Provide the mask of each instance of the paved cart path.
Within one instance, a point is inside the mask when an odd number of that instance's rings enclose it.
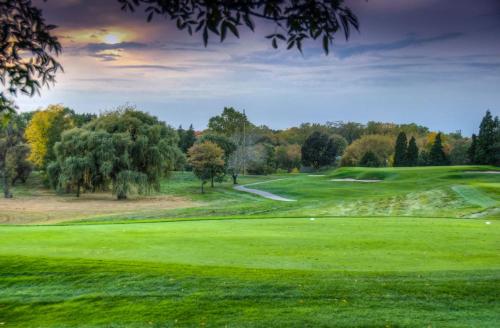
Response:
[[[272,180],[261,182],[246,185],[236,186],[235,185],[234,189],[240,191],[254,194],[269,199],[279,201],[289,202],[293,202],[297,200],[295,200],[286,198],[273,194],[272,193],[260,190],[248,188],[247,186],[255,185],[260,184],[271,182],[273,182],[283,180],[287,180],[285,179],[274,179],[276,180]]]

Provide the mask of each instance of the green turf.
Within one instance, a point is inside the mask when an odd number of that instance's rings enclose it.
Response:
[[[307,174],[242,177],[241,183],[265,182],[251,187],[298,200],[292,203],[277,202],[234,190],[229,183],[221,184],[200,196],[198,182],[188,173],[175,173],[172,179],[163,182],[161,193],[189,198],[203,205],[193,208],[97,217],[55,225],[0,225],[0,327],[332,327],[497,327],[500,320],[500,176],[467,172],[496,169],[491,167],[432,167],[428,168],[374,169],[348,168],[325,172],[323,176],[312,177]],[[35,180],[26,187],[16,187],[19,197],[41,197],[43,190]],[[340,178],[381,179],[380,183],[333,182]]]
[[[10,326],[70,326],[83,323],[89,326],[142,326],[150,323],[160,326],[190,325],[223,326],[327,326],[335,323],[344,326],[376,325],[493,326],[500,318],[500,306],[496,298],[500,285],[500,230],[497,222],[487,225],[485,220],[340,218],[315,220],[295,219],[211,220],[163,223],[60,226],[3,227],[0,234],[0,318]]]

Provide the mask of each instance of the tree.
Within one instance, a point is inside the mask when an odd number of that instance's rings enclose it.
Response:
[[[334,129],[334,133],[338,134],[344,137],[347,141],[349,145],[361,137],[364,133],[365,128],[362,124],[354,122],[335,122],[333,123],[329,123]]]
[[[209,129],[216,133],[221,134],[227,137],[230,137],[236,134],[242,134],[244,128],[248,129],[253,126],[248,120],[246,114],[240,112],[231,107],[225,107],[221,115],[215,116],[209,119],[208,125]]]
[[[406,166],[407,164],[408,145],[406,133],[402,132],[400,132],[397,138],[395,147],[394,160],[393,166],[396,167]]]
[[[301,152],[302,154],[302,160],[303,164],[307,166],[311,166],[316,169],[320,168],[320,167],[333,164],[335,162],[336,154],[336,148],[333,140],[329,138],[329,136],[320,132],[314,132],[308,137],[302,146]]]
[[[173,1],[151,0],[118,0],[122,5],[123,10],[132,11],[145,4],[148,22],[156,16],[162,16],[170,20],[175,20],[178,29],[187,31],[190,35],[201,32],[206,47],[210,35],[216,35],[221,42],[225,40],[228,31],[239,38],[239,26],[245,26],[253,32],[255,27],[254,19],[261,20],[264,26],[268,26],[273,32],[265,37],[270,40],[273,47],[277,48],[279,42],[285,42],[288,49],[295,47],[301,52],[304,41],[310,39],[315,40],[320,39],[325,53],[329,53],[329,48],[337,31],[343,31],[345,38],[349,38],[351,28],[358,29],[359,25],[357,18],[345,4],[343,0],[331,1],[321,1],[317,0],[305,1],[231,1],[213,0]]]
[[[442,142],[442,134],[438,133],[433,144],[429,153],[429,164],[434,166],[438,166],[449,165],[449,160],[446,154],[445,154]]]
[[[204,193],[204,184],[210,180],[212,189],[214,186],[214,181],[215,177],[222,175],[225,169],[224,156],[224,151],[219,146],[214,143],[209,141],[204,141],[206,142],[194,144],[188,151],[188,160],[193,169],[193,173],[201,180],[201,192]]]
[[[470,139],[461,137],[457,138],[453,138],[450,142],[451,146],[451,150],[449,153],[449,160],[451,165],[463,165],[469,163],[468,156],[468,152],[470,145]]]
[[[121,142],[119,145],[120,149],[119,153],[126,157],[120,164],[113,167],[111,177],[115,192],[120,200],[126,198],[129,186],[140,185],[144,186],[144,192],[151,190],[159,190],[161,178],[167,176],[173,170],[178,159],[182,154],[178,147],[178,137],[176,131],[155,117],[131,107],[124,107],[104,114],[85,125],[84,129],[92,131],[105,131],[111,134],[116,138],[120,137]],[[142,181],[143,177],[145,181],[143,185]]]
[[[363,156],[360,161],[359,164],[359,166],[364,167],[378,167],[382,166],[382,162],[381,161],[373,151],[367,151]]]
[[[271,144],[265,143],[258,143],[248,148],[247,158],[246,169],[250,174],[259,175],[264,175],[273,173],[276,169],[276,160],[275,155],[274,148]]]
[[[340,135],[336,134],[334,134],[330,136],[330,140],[333,147],[337,156],[342,156],[346,149],[348,145],[348,143],[346,139]]]
[[[495,163],[496,155],[497,157],[495,145],[499,142],[499,133],[497,132],[499,128],[498,118],[493,118],[490,111],[488,110],[485,115],[481,122],[479,134],[477,138],[476,161],[480,164],[491,165]]]
[[[471,140],[471,144],[469,148],[467,153],[469,162],[471,164],[477,164],[477,158],[478,140],[476,134],[473,134]]]
[[[2,186],[5,198],[11,198],[10,186],[14,184],[18,180],[25,181],[31,172],[31,165],[27,160],[27,156],[29,152],[29,148],[24,142],[23,137],[22,122],[17,115],[14,114],[9,121],[0,123],[0,174],[2,178]],[[0,116],[0,121],[6,113],[5,113]]]
[[[415,137],[411,137],[410,141],[409,142],[407,151],[406,156],[406,164],[409,166],[416,166],[418,165],[419,155],[419,149],[416,143],[416,141]]]
[[[15,96],[20,93],[32,96],[36,93],[39,93],[41,88],[54,82],[56,73],[62,69],[61,65],[57,62],[53,54],[57,56],[61,50],[61,46],[57,38],[51,34],[55,26],[46,24],[41,11],[32,5],[30,0],[0,1],[0,83],[8,88],[8,94]],[[0,92],[0,112],[8,111],[13,112],[15,108],[13,102],[9,100],[4,92]]]
[[[193,145],[196,141],[196,135],[192,124],[191,124],[188,130],[184,130],[181,125],[178,130],[179,140],[178,146],[182,151],[183,153],[187,153],[187,150],[193,146]]]
[[[106,190],[112,179],[112,173],[117,171],[118,167],[126,167],[127,163],[127,151],[130,141],[127,135],[121,134],[113,135],[104,131],[91,131],[80,128],[74,128],[63,133],[60,141],[55,144],[54,148],[56,156],[56,160],[50,163],[47,168],[50,183],[54,189],[69,191],[75,191],[78,198],[82,189],[86,191]]]
[[[31,149],[29,159],[34,165],[43,170],[45,170],[47,164],[56,159],[53,148],[56,142],[60,140],[63,131],[72,127],[73,127],[73,122],[64,107],[59,105],[49,105],[46,110],[35,112],[32,117],[26,129],[25,134],[26,139]]]
[[[342,166],[358,166],[362,158],[368,151],[372,151],[377,157],[380,160],[381,166],[385,166],[389,164],[389,160],[394,152],[394,137],[389,135],[365,135],[358,139],[348,146],[342,158],[341,163]]]
[[[297,144],[281,146],[276,147],[275,154],[276,152],[276,163],[278,168],[284,169],[290,172],[296,168],[300,168],[301,160],[301,146]]]

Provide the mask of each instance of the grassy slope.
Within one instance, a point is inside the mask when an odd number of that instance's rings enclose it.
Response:
[[[24,227],[3,227],[0,234],[0,319],[10,326],[40,326],[86,324],[90,326],[128,326],[163,325],[248,326],[316,326],[337,324],[345,326],[374,325],[408,325],[493,326],[499,319],[500,307],[496,298],[500,285],[500,230],[496,223],[488,225],[482,220],[416,219],[406,218],[394,219],[339,218],[318,220],[300,219],[201,221],[146,224]]]
[[[162,185],[162,192],[206,202],[203,207],[118,217],[112,216],[89,219],[85,225],[59,226],[0,226],[0,325],[5,326],[69,327],[77,325],[112,327],[177,326],[242,327],[301,326],[412,326],[493,327],[500,321],[498,295],[500,291],[500,230],[497,212],[500,200],[500,176],[466,173],[476,167],[449,168],[373,169],[343,169],[327,173],[322,177],[291,175],[288,180],[272,181],[254,187],[299,200],[295,203],[280,203],[232,190],[228,183],[202,196],[198,194],[198,183],[188,174],[179,173]],[[192,221],[125,224],[89,224],[95,222],[126,223],[151,218],[168,219],[196,217]],[[385,179],[382,183],[366,184],[329,181],[341,177]],[[277,179],[285,176],[243,177],[243,183]],[[219,217],[252,218],[275,218],[271,220],[205,220]],[[489,218],[485,220],[450,219],[464,216]]]
[[[162,193],[188,197],[197,202],[205,202],[205,206],[187,209],[170,210],[153,213],[115,217],[111,216],[85,220],[83,221],[99,221],[149,218],[153,219],[172,218],[241,216],[250,217],[346,217],[400,216],[421,217],[449,217],[454,218],[471,217],[495,218],[500,216],[500,175],[466,173],[470,171],[495,169],[490,167],[463,166],[459,167],[391,168],[379,169],[347,168],[326,172],[324,176],[310,176],[306,174],[259,177],[242,177],[239,182],[243,184],[265,181],[269,182],[251,186],[255,188],[271,192],[298,201],[291,203],[276,202],[257,196],[235,191],[229,183],[219,185],[212,191],[209,187],[207,194],[200,196],[198,183],[190,173],[178,173],[162,184]],[[332,179],[347,178],[363,179],[384,179],[379,183],[332,182]]]

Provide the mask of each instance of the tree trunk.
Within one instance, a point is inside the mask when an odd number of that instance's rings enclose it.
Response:
[[[4,198],[12,198],[12,194],[10,192],[9,187],[8,176],[6,170],[5,165],[4,163],[3,176],[3,182]]]
[[[81,184],[79,181],[77,184],[77,190],[76,197],[80,198],[78,197],[80,197],[80,192]]]
[[[211,178],[211,188],[214,188],[214,175],[212,175]]]

